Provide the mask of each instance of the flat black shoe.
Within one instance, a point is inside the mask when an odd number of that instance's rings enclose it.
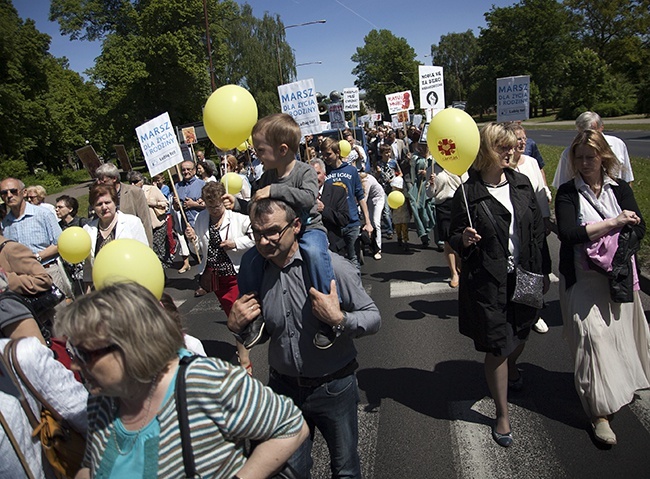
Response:
[[[501,434],[497,432],[496,427],[492,429],[492,436],[495,442],[499,445],[506,448],[511,446],[513,443],[512,431],[505,434]]]
[[[523,375],[521,370],[518,370],[519,374],[519,376],[516,380],[512,380],[508,379],[508,388],[514,392],[518,392],[522,390],[524,386],[524,384]]]
[[[264,336],[265,323],[262,315],[260,315],[245,328],[238,336],[238,337],[246,349],[250,349],[260,342]]]

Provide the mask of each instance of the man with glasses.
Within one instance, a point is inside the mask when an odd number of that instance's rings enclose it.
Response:
[[[143,225],[150,248],[153,246],[153,230],[147,200],[141,188],[120,182],[120,176],[118,168],[113,163],[103,163],[96,171],[97,181],[102,184],[113,186],[116,190],[118,197],[117,209],[123,213],[133,215],[139,218]]]
[[[187,221],[192,228],[199,213],[205,208],[205,204],[201,198],[204,181],[196,177],[196,166],[192,161],[186,160],[181,163],[181,170],[182,180],[176,183],[176,190],[179,197],[173,202],[174,210],[180,213],[181,208],[184,210]],[[189,257],[189,249],[184,234],[187,226],[181,214],[177,215],[176,230],[178,234],[183,264],[178,272],[182,274],[190,270]]]
[[[380,326],[381,318],[377,307],[364,290],[355,267],[340,256],[330,253],[336,280],[331,283],[330,293],[326,295],[311,287],[307,270],[298,243],[301,222],[292,208],[281,200],[266,198],[252,203],[249,210],[253,235],[259,252],[264,259],[260,292],[242,295],[234,304],[228,319],[228,328],[237,335],[261,313],[265,319],[265,331],[270,337],[268,356],[270,371],[269,387],[277,393],[290,397],[301,410],[312,432],[316,426],[325,439],[330,450],[332,477],[361,478],[357,449],[358,435],[357,416],[358,390],[354,371],[358,367],[353,339],[376,333]],[[311,454],[312,440],[308,439],[288,461],[299,477],[308,477],[312,464]],[[338,337],[329,349],[318,349],[311,340],[322,324],[328,325]]]
[[[62,231],[55,216],[45,209],[27,202],[25,185],[22,181],[15,178],[6,178],[0,182],[0,196],[7,206],[7,214],[2,221],[2,228],[4,237],[22,244],[28,247],[39,262],[41,262],[53,281],[68,297],[72,297],[72,292],[69,280],[65,274],[58,266],[56,261],[58,254],[58,238]]]

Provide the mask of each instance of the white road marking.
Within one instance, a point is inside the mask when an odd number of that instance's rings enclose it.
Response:
[[[449,283],[436,281],[436,282],[401,281],[400,281],[390,281],[390,297],[395,298],[415,296],[428,295],[439,293],[457,293],[457,289],[450,288]]]
[[[518,405],[509,404],[510,417],[513,430],[514,445],[509,448],[502,448],[495,443],[491,436],[491,429],[494,422],[495,412],[494,403],[491,398],[486,397],[478,401],[457,401],[450,404],[452,447],[454,458],[454,465],[459,479],[471,479],[478,478],[487,479],[508,477],[527,478],[556,478],[569,477],[555,457],[552,438],[547,432],[535,410],[533,403],[526,400],[518,400]]]
[[[173,301],[176,307],[179,308],[185,301],[186,303],[186,299],[174,299]]]
[[[636,392],[637,399],[629,406],[631,410],[642,424],[647,431],[650,432],[650,390],[641,390]]]
[[[376,459],[376,454],[379,419],[379,408],[375,409],[371,412],[365,411],[366,404],[359,404],[358,409],[359,438],[358,449],[360,457],[362,477],[365,479],[373,479],[374,475],[374,467]],[[328,479],[331,477],[329,453],[325,442],[321,434],[317,430],[312,451],[312,455],[314,462],[312,469],[312,479]]]

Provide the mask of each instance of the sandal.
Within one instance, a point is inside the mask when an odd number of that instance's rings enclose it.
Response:
[[[178,273],[181,274],[185,273],[191,269],[191,266],[187,265],[188,266],[183,266],[182,268],[178,270]]]

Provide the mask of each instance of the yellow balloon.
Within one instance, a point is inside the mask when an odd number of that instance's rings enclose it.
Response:
[[[79,226],[74,226],[66,229],[61,233],[58,239],[58,252],[63,259],[72,264],[82,263],[90,254],[91,250],[91,239],[89,233]]]
[[[248,145],[247,141],[245,141],[238,146],[237,145],[237,149],[239,152],[243,152],[247,150],[248,146]]]
[[[92,279],[97,290],[111,284],[122,282],[135,282],[148,289],[159,300],[164,290],[165,278],[163,268],[158,258],[152,249],[135,239],[117,239],[104,246],[97,255],[93,264]]]
[[[399,191],[393,191],[387,196],[387,201],[391,209],[396,209],[402,206],[405,201],[405,197],[403,193]]]
[[[211,141],[222,150],[229,150],[235,148],[250,136],[251,131],[257,120],[258,110],[254,97],[245,89],[236,85],[225,85],[214,91],[209,98],[204,108],[203,119],[205,129]]]
[[[427,142],[431,153],[440,166],[454,174],[460,176],[466,172],[475,160],[480,144],[480,136],[478,128],[471,116],[462,110],[454,108],[447,108],[434,116],[427,131]]]
[[[350,143],[346,140],[340,140],[339,142],[340,154],[342,158],[343,158],[347,157],[350,153],[352,148],[351,147]]]
[[[226,187],[226,191],[231,195],[235,195],[241,191],[243,185],[243,181],[242,177],[238,174],[233,172],[229,172],[224,175],[221,179],[221,183]]]

